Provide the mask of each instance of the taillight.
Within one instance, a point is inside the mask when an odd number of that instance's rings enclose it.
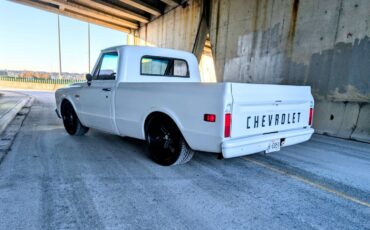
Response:
[[[309,122],[308,122],[310,126],[312,125],[313,117],[314,109],[312,108],[310,108],[309,115]]]
[[[211,122],[215,122],[216,120],[216,115],[214,114],[204,114],[204,121]]]
[[[230,137],[231,125],[231,115],[230,113],[226,113],[225,116],[225,120],[224,133],[224,137]]]

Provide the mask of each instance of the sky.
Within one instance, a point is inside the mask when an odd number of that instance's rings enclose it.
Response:
[[[57,15],[49,12],[3,0],[0,0],[0,70],[25,70],[55,72],[59,72],[58,55]],[[62,71],[67,72],[84,73],[88,72],[88,23],[62,16],[60,16],[61,34]],[[92,69],[96,61],[101,50],[107,47],[126,44],[127,36],[125,33],[90,24],[91,58],[90,64]]]

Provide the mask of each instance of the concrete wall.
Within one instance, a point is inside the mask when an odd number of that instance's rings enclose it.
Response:
[[[140,29],[136,34],[137,39],[134,44],[179,49],[192,52],[198,29],[202,13],[202,0],[192,0],[187,7],[184,8],[180,6],[168,12],[163,16],[140,28]]]
[[[215,59],[216,71],[219,80],[238,82],[310,85],[316,101],[316,109],[314,125],[317,132],[345,138],[350,138],[370,142],[370,124],[369,120],[370,84],[370,1],[365,0],[226,0],[213,0],[210,29],[211,41],[215,46],[213,50]]]
[[[310,85],[316,101],[314,124],[317,132],[345,138],[350,138],[370,142],[370,12],[370,0],[215,0],[211,0],[209,30],[218,81],[306,85]],[[137,33],[137,44],[173,48],[192,51],[202,15],[202,0],[190,0],[188,8],[179,7],[156,20],[141,28]]]

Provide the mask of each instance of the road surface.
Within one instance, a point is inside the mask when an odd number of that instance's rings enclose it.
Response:
[[[309,142],[300,145],[288,147],[279,152],[266,155],[262,154],[219,161],[214,154],[198,153],[189,164],[172,167],[161,167],[152,162],[147,156],[144,142],[103,133],[92,129],[84,137],[72,137],[65,132],[61,122],[54,113],[54,100],[53,93],[45,92],[27,92],[36,98],[33,106],[17,136],[10,151],[0,165],[0,229],[293,229],[370,229],[370,145],[317,135]]]

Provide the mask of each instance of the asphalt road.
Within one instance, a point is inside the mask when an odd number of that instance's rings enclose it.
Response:
[[[11,150],[0,165],[0,229],[293,229],[370,229],[370,145],[321,136],[316,136],[309,142],[300,145],[288,147],[279,152],[266,155],[261,154],[240,158],[217,160],[214,154],[198,153],[189,164],[172,167],[162,167],[155,164],[147,157],[145,143],[137,140],[110,135],[91,129],[85,137],[70,137],[64,130],[61,122],[54,113],[54,98],[52,93],[44,92],[28,92],[37,98],[14,142]]]

